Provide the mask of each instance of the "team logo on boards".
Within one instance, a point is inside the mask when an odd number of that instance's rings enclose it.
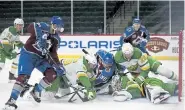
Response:
[[[164,49],[167,50],[169,46],[169,42],[165,41],[165,39],[160,38],[156,37],[152,37],[154,38],[151,38],[149,42],[147,44],[146,48],[150,51],[156,53],[163,51]]]

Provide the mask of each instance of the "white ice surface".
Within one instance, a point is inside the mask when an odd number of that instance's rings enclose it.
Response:
[[[151,103],[146,99],[140,99],[124,102],[116,102],[112,101],[111,96],[97,96],[97,99],[92,101],[83,103],[78,99],[76,102],[72,103],[68,103],[67,100],[69,99],[65,98],[61,100],[45,100],[43,101],[39,104],[33,103],[33,101],[26,100],[19,98],[18,102],[17,100],[17,105],[19,106],[19,110],[80,110],[78,109],[85,110],[184,110],[184,103],[180,103],[177,101],[177,97],[173,97],[169,99],[169,103],[167,104],[161,104],[155,105]],[[4,107],[4,105],[8,99],[10,95],[12,87],[13,87],[13,83],[7,83],[8,81],[8,73],[10,65],[10,61],[8,61],[6,66],[2,72],[0,74],[0,109]],[[178,72],[178,63],[175,61],[170,61],[172,62],[167,61],[163,61],[163,65],[175,71],[176,72]],[[35,70],[34,70],[33,74],[29,82],[32,84],[37,83],[42,76],[42,74],[41,73]]]

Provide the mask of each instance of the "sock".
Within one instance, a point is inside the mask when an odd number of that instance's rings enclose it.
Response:
[[[18,96],[19,96],[23,89],[23,86],[20,82],[16,82],[13,87],[11,94],[11,96],[9,96],[15,100],[17,100]]]
[[[35,91],[38,92],[40,92],[44,89],[50,86],[50,82],[49,84],[48,82],[44,80],[44,78],[40,80],[39,85],[38,83],[35,87]]]

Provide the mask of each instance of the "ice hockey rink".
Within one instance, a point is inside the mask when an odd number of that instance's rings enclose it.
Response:
[[[184,110],[184,106],[183,102],[179,103],[178,101],[178,97],[171,97],[168,101],[168,103],[155,105],[155,104],[150,103],[147,99],[140,99],[124,102],[116,102],[112,101],[111,96],[97,96],[97,99],[87,102],[82,102],[77,96],[77,100],[73,103],[69,103],[67,102],[69,98],[67,97],[63,99],[58,100],[54,99],[46,100],[48,99],[41,100],[43,101],[39,104],[38,104],[31,100],[23,99],[19,98],[17,102],[17,104],[19,108],[19,110],[66,110],[74,110],[78,109],[89,110],[135,110],[145,110],[143,109],[150,110]],[[9,71],[11,61],[7,61],[6,67],[5,67],[1,73],[0,82],[0,108],[3,108],[10,95],[11,90],[13,85],[13,83],[8,83],[8,69]],[[164,66],[165,66],[175,71],[176,72],[178,72],[178,62],[176,61],[162,61]],[[39,81],[39,80],[42,76],[42,74],[36,70],[35,69],[30,80],[30,84],[33,84]]]

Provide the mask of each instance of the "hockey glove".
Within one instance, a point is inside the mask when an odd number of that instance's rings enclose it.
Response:
[[[17,45],[18,49],[19,49],[23,47],[24,46],[23,42],[19,41],[16,41],[15,44],[16,47]]]
[[[92,100],[96,98],[96,91],[93,89],[87,89],[89,90],[84,90],[85,96],[86,96],[88,100]]]
[[[140,47],[145,47],[146,46],[148,41],[146,39],[142,39],[140,43],[139,42]]]
[[[62,76],[65,75],[66,71],[63,65],[64,64],[53,64],[52,66],[57,73],[58,76]]]

